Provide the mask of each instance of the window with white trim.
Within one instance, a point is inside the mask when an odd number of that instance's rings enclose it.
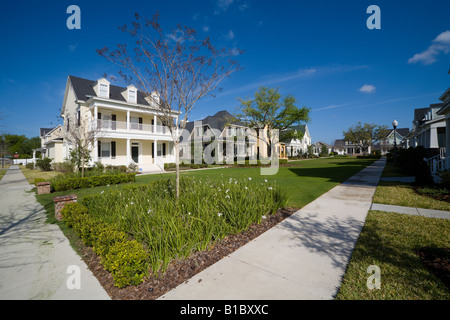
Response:
[[[109,86],[107,84],[99,83],[99,95],[100,97],[104,97],[108,98],[109,96]]]

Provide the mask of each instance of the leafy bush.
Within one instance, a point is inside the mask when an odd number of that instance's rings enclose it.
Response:
[[[440,173],[441,183],[441,185],[445,188],[450,189],[450,171],[444,171]]]
[[[75,166],[72,162],[68,161],[64,162],[58,163],[54,163],[53,166],[54,170],[59,172],[66,173],[74,172],[75,168]]]
[[[35,178],[34,181],[34,185],[38,184],[36,183],[46,182],[46,179],[42,178]]]
[[[110,184],[117,184],[131,182],[135,182],[135,173],[125,173],[127,174],[107,175],[84,177],[79,177],[71,178],[59,177],[52,179],[51,184],[53,191],[61,191],[82,188],[94,187],[98,186],[102,186]]]
[[[45,157],[46,158],[36,160],[36,166],[40,168],[43,171],[51,171],[51,165],[52,159]]]
[[[27,163],[26,166],[26,168],[31,170],[34,169],[34,163]]]
[[[102,263],[106,269],[111,273],[114,279],[115,286],[121,288],[131,284],[132,285],[137,285],[142,282],[142,281],[147,274],[148,266],[148,254],[140,243],[135,240],[131,240],[129,241],[118,241],[112,244],[109,248],[108,253],[106,253],[102,259]]]
[[[69,203],[63,209],[61,213],[66,224],[71,227],[87,246],[93,246],[94,251],[101,257],[101,262],[107,271],[111,272],[115,285],[120,288],[130,285],[138,285],[148,273],[148,254],[144,247],[135,240],[129,240],[126,234],[103,222],[89,214],[87,208],[79,203]]]
[[[110,225],[114,225],[119,229],[145,245],[151,253],[149,262],[153,271],[156,275],[160,270],[164,271],[172,259],[187,257],[194,251],[206,250],[211,244],[229,234],[234,234],[245,230],[253,223],[258,223],[266,216],[274,213],[287,205],[288,198],[278,187],[267,182],[255,182],[250,178],[222,180],[199,179],[192,177],[181,177],[180,182],[180,197],[176,201],[175,194],[175,183],[174,179],[156,181],[149,185],[139,186],[134,185],[126,186],[120,190],[101,194],[85,196],[82,201],[92,215]]]

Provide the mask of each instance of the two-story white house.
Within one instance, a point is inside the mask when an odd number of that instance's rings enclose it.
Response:
[[[143,92],[138,91],[135,86],[121,87],[113,85],[106,79],[90,80],[73,76],[69,76],[67,80],[63,103],[60,116],[64,119],[63,131],[68,132],[72,130],[95,130],[91,154],[91,163],[100,162],[105,165],[125,165],[136,164],[141,172],[145,171],[162,170],[165,162],[175,162],[175,154],[173,140],[168,128],[164,125],[160,119],[163,115],[156,103],[160,103],[157,93],[148,98]],[[68,159],[72,147],[68,139],[63,139],[63,159]],[[175,121],[180,113],[172,111],[171,115]]]
[[[214,156],[219,163],[230,161],[227,157],[227,137],[232,137],[233,145],[233,149],[228,151],[232,157],[248,157],[252,158],[257,156],[257,139],[255,130],[252,131],[227,111],[223,110],[213,115],[197,121],[193,121],[186,123],[185,129],[189,136],[186,142],[189,147],[185,143],[180,146],[183,152],[188,152],[195,153],[192,149],[188,151],[192,143],[203,140],[201,151],[204,152],[207,146],[211,144],[212,140],[216,140],[217,144],[216,150],[217,152],[217,159],[215,154]]]
[[[300,139],[295,138],[291,139],[283,140],[284,144],[285,144],[287,156],[298,156],[302,155],[307,152],[308,148],[312,143],[311,136],[307,125],[305,124],[291,127],[284,131],[294,131],[296,135],[298,133],[302,133],[303,137]]]

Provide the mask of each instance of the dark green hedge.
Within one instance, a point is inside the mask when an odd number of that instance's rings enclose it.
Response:
[[[94,176],[88,177],[70,178],[60,181],[56,181],[51,184],[52,191],[61,191],[74,189],[85,188],[115,184],[125,183],[130,182],[135,182],[136,173],[123,173],[125,174],[109,175]]]
[[[113,278],[115,286],[122,288],[129,285],[136,285],[140,284],[148,273],[149,263],[149,256],[143,245],[128,236],[125,232],[118,230],[114,227],[103,222],[89,214],[88,209],[80,203],[68,203],[62,210],[63,221],[74,230],[76,234],[80,237],[86,246],[93,247],[93,251],[101,257],[101,263],[111,274]]]

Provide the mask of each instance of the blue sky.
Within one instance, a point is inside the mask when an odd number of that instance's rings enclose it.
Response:
[[[128,37],[116,27],[132,22],[135,12],[148,17],[159,11],[161,24],[168,30],[179,23],[195,28],[200,35],[209,36],[218,47],[239,48],[246,52],[238,58],[243,70],[234,74],[221,84],[223,90],[214,98],[206,98],[200,101],[190,116],[190,120],[196,120],[225,109],[234,112],[239,106],[239,98],[251,98],[261,85],[278,88],[283,95],[292,94],[297,100],[299,105],[311,108],[311,120],[308,124],[313,140],[331,143],[342,136],[342,132],[359,121],[390,125],[397,118],[400,127],[411,127],[414,108],[426,107],[430,104],[439,102],[438,98],[450,85],[450,36],[450,1],[364,1],[225,0],[157,1],[47,1],[10,1],[3,3],[0,15],[0,31],[2,43],[0,65],[0,111],[5,117],[0,122],[0,132],[37,136],[40,128],[57,124],[67,77],[73,75],[95,80],[104,74],[113,75],[116,71],[113,65],[97,54],[95,50],[127,41]],[[77,4],[81,10],[81,30],[69,30],[66,26],[67,6]],[[366,25],[368,5],[377,4],[381,10],[381,29],[369,30]]]

